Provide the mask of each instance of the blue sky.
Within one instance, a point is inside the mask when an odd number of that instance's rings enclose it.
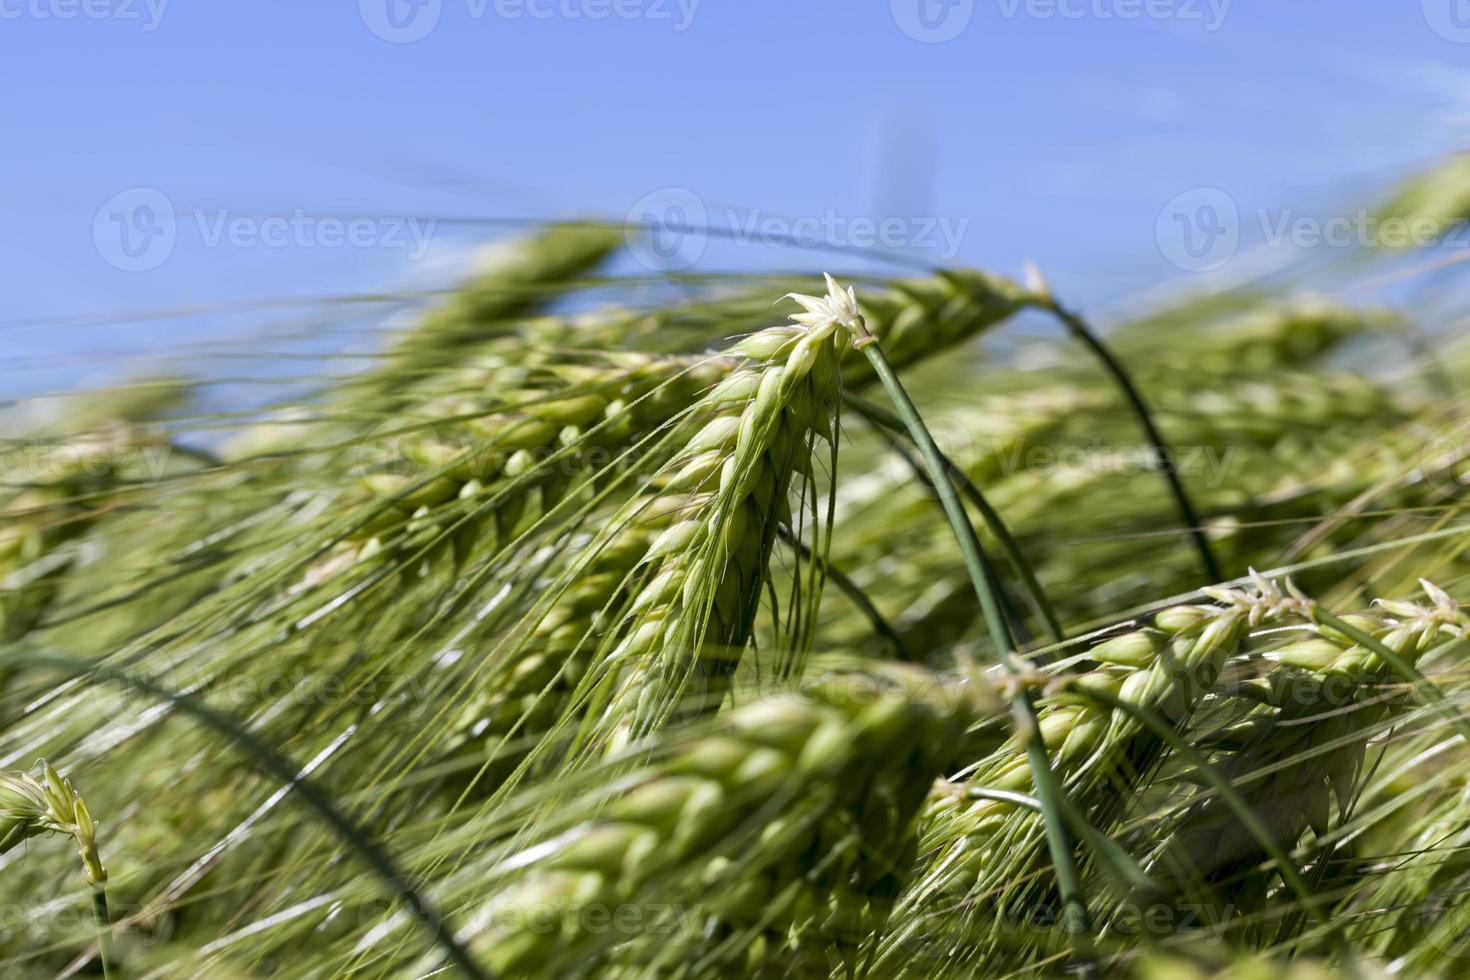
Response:
[[[300,299],[447,284],[494,229],[449,219],[624,216],[691,200],[732,236],[792,228],[861,243],[887,217],[897,248],[1009,272],[1034,259],[1073,300],[1103,312],[1157,281],[1187,275],[1159,244],[1160,212],[1183,192],[1218,188],[1243,212],[1333,214],[1371,199],[1391,178],[1464,143],[1470,118],[1470,0],[360,0],[0,0],[0,130],[6,134],[0,242],[7,302],[0,316],[0,395],[33,392],[130,370],[128,356],[210,342],[239,351],[246,340],[353,318],[366,327],[382,310],[326,311]],[[140,200],[170,210],[174,238],[160,261],[145,269],[115,249]],[[710,242],[697,268],[821,267],[825,260],[748,242]]]

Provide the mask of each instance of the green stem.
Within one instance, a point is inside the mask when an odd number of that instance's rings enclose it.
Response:
[[[958,486],[961,493],[978,511],[987,528],[997,540],[1008,561],[1020,579],[1029,601],[1054,643],[1061,643],[1066,639],[1054,609],[1041,586],[1032,567],[1005,522],[965,472],[941,453],[941,460],[949,476]],[[845,400],[870,423],[893,432],[908,434],[907,428],[901,419],[885,409],[853,393],[844,391]],[[923,472],[917,465],[916,470]]]
[[[110,917],[107,898],[104,886],[98,885],[93,891],[93,908],[99,947],[99,954],[104,980],[112,980],[114,975]]]
[[[1458,734],[1470,745],[1470,722],[1460,710],[1446,698],[1442,691],[1410,662],[1394,650],[1371,635],[1328,611],[1319,607],[1312,609],[1311,618],[1317,623],[1330,628],[1348,637],[1355,643],[1371,651],[1412,684],[1418,693],[1445,713]]]
[[[1123,365],[1080,316],[1065,308],[1053,299],[1047,298],[1042,305],[1094,354],[1107,372],[1111,375],[1136,417],[1154,453],[1156,465],[1162,474],[1183,523],[1192,540],[1207,579],[1211,584],[1223,581],[1224,576],[1198,516],[1179,477],[1173,458],[1167,449],[1147,403]]]
[[[1009,626],[1002,614],[998,592],[979,540],[945,468],[942,456],[918,411],[877,342],[860,319],[850,324],[857,346],[867,358],[897,410],[929,470],[929,474],[955,536],[996,648],[996,658],[1011,677],[1022,678],[1028,671],[1015,655]],[[1026,740],[1028,760],[1043,813],[1043,821],[1062,903],[1066,930],[1071,935],[1079,973],[1095,976],[1096,968],[1089,915],[1066,824],[1063,790],[1053,769],[1043,741],[1031,692],[1023,684],[1010,704],[1017,731]]]

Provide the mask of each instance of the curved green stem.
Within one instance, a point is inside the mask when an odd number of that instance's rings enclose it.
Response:
[[[996,539],[1010,564],[1018,576],[1030,604],[1054,643],[1061,643],[1066,639],[1055,612],[1024,553],[1001,517],[965,472],[941,453],[940,458],[949,477],[957,484],[961,493],[978,511],[987,528]],[[856,394],[845,391],[844,397],[851,407],[872,424],[895,433],[908,434],[907,426],[896,415]],[[906,459],[910,459],[900,446],[894,446]],[[921,467],[915,464],[916,471],[923,472]]]
[[[334,831],[338,838],[368,864],[395,897],[403,901],[413,918],[443,951],[445,956],[471,980],[488,980],[488,975],[474,960],[423,894],[421,888],[404,872],[399,869],[386,851],[336,807],[327,795],[302,773],[303,768],[253,735],[233,718],[190,696],[168,688],[138,674],[57,655],[7,652],[0,654],[0,664],[53,669],[77,677],[88,677],[117,684],[167,703],[235,743],[265,773],[290,789]]]
[[[1002,614],[999,594],[982,546],[944,465],[943,457],[918,411],[877,342],[860,319],[850,324],[857,346],[873,367],[922,457],[963,556],[967,570],[995,644],[997,660],[1012,677],[1021,679],[1029,669],[1016,657],[1009,625]],[[1063,908],[1066,930],[1072,938],[1078,971],[1084,975],[1096,975],[1096,961],[1091,939],[1091,923],[1066,824],[1062,789],[1042,740],[1033,696],[1023,683],[1010,703],[1016,729],[1026,741],[1028,761],[1043,814],[1043,822]]]
[[[1224,576],[1198,516],[1179,477],[1172,455],[1167,448],[1145,400],[1123,365],[1080,316],[1048,297],[1042,305],[1094,354],[1107,372],[1111,375],[1137,419],[1152,449],[1157,467],[1162,474],[1183,523],[1197,551],[1202,568],[1210,584],[1222,581]]]

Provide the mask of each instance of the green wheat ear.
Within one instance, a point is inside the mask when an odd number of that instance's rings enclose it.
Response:
[[[0,770],[0,853],[4,853],[31,837],[47,833],[59,833],[71,837],[78,850],[86,879],[92,887],[92,900],[97,936],[99,958],[105,980],[113,977],[112,928],[106,893],[107,871],[100,858],[97,845],[97,825],[74,785],[47,761],[38,760],[39,775]]]
[[[827,973],[865,937],[881,928],[907,869],[902,860],[912,847],[912,818],[966,726],[1004,710],[997,689],[904,665],[874,664],[819,674],[792,690],[741,706],[703,738],[665,731],[639,749],[644,763],[630,775],[613,769],[559,810],[574,819],[561,834],[522,846],[477,880],[506,882],[481,908],[473,926],[476,947],[500,974],[545,977],[553,964],[605,971],[605,958],[616,954],[605,931],[587,928],[577,913],[585,909],[626,908],[668,912],[671,901],[692,912],[696,930],[671,920],[630,941],[623,952],[656,975],[673,961],[703,952],[723,976],[763,968],[787,976],[798,962]],[[701,951],[702,933],[726,939]]]
[[[1449,235],[1470,218],[1470,153],[1458,153],[1447,158],[1437,167],[1414,176],[1403,183],[1375,216],[1379,220],[1397,219],[1407,222],[1409,226],[1426,223],[1435,236]],[[1408,247],[1411,241],[1382,241],[1386,251]]]
[[[1230,752],[1227,769],[1283,845],[1292,845],[1309,828],[1320,838],[1333,827],[1333,802],[1340,820],[1349,811],[1354,788],[1362,774],[1368,742],[1393,714],[1403,712],[1403,699],[1385,696],[1384,690],[1406,681],[1382,655],[1387,651],[1412,667],[1441,634],[1464,638],[1468,620],[1453,599],[1432,583],[1420,580],[1429,603],[1379,599],[1376,608],[1313,624],[1315,636],[1290,641],[1267,654],[1280,668],[1258,694],[1271,708],[1212,735],[1212,744]],[[1217,796],[1207,798],[1185,811],[1162,856],[1177,869],[1206,876],[1236,869],[1242,860],[1254,857],[1260,844],[1238,827]],[[1289,586],[1289,601],[1304,618],[1321,620],[1315,603]],[[1384,652],[1343,633],[1343,625],[1361,632]]]
[[[100,859],[96,838],[97,826],[84,802],[70,781],[43,759],[37,763],[39,775],[22,772],[0,771],[0,853],[4,853],[29,838],[48,833],[64,834],[71,837],[77,846],[88,882],[97,888],[107,882],[107,872]]]

